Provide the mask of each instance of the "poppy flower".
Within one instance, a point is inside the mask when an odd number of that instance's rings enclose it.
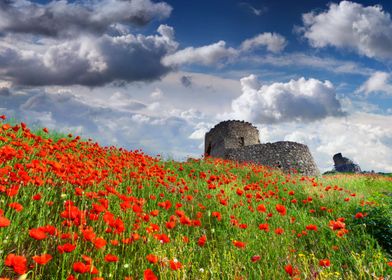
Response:
[[[13,209],[17,212],[19,212],[23,210],[23,206],[20,204],[16,202],[12,202],[14,203],[9,203],[9,207]]]
[[[117,262],[119,260],[117,256],[109,254],[107,254],[104,259],[105,259],[106,262]]]
[[[83,274],[88,272],[89,270],[89,266],[85,264],[82,262],[76,262],[73,264],[73,268],[74,272],[80,273]]]
[[[238,248],[243,248],[247,245],[245,243],[240,241],[234,240],[233,243],[234,246]]]
[[[300,273],[300,271],[296,268],[295,268],[290,264],[289,264],[285,266],[284,269],[287,274],[291,276],[294,276]]]
[[[60,254],[67,253],[69,253],[73,251],[74,249],[75,251],[76,245],[68,243],[67,243],[63,245],[58,245],[58,247],[57,248]]]
[[[318,229],[316,225],[310,224],[306,226],[306,230],[311,231],[317,231]]]
[[[99,249],[104,248],[102,247],[106,246],[107,243],[105,239],[98,237],[100,238],[96,238],[93,242],[94,246]]]
[[[146,256],[146,259],[151,263],[155,264],[157,263],[159,259],[158,256],[151,254],[150,254]]]
[[[175,260],[170,260],[170,268],[173,270],[178,270],[182,268],[182,264],[179,261]]]
[[[4,263],[5,265],[13,268],[16,273],[21,275],[26,273],[27,271],[27,259],[23,256],[21,256],[13,254],[9,254],[6,258]]]
[[[33,256],[32,258],[37,264],[44,265],[49,262],[52,258],[53,257],[49,254],[42,254],[44,255],[37,256]]]
[[[154,273],[151,269],[146,269],[144,272],[144,280],[158,280],[157,276]]]
[[[267,232],[269,231],[269,224],[265,223],[266,224],[260,224],[259,227],[260,230]]]
[[[319,261],[319,265],[322,267],[329,267],[330,265],[330,260],[328,259],[322,259]]]
[[[284,232],[285,231],[281,228],[276,228],[275,231],[276,234],[279,235],[283,234]]]
[[[30,238],[31,237],[37,240],[42,240],[47,238],[47,234],[41,229],[37,228],[39,229],[34,228],[29,231]]]
[[[260,212],[266,212],[266,208],[264,204],[261,204],[257,206],[257,211]]]
[[[204,246],[207,240],[207,239],[206,235],[204,235],[200,237],[198,241],[198,245],[202,247]]]
[[[360,219],[364,218],[365,215],[363,213],[359,212],[357,213],[356,213],[355,217],[356,219]]]
[[[8,227],[10,224],[10,220],[2,216],[0,216],[0,227]]]
[[[277,204],[276,206],[276,210],[278,211],[281,216],[287,215],[286,214],[287,211],[285,206],[280,204]]]
[[[256,262],[260,260],[262,258],[258,255],[255,255],[251,257],[251,261],[254,262]]]

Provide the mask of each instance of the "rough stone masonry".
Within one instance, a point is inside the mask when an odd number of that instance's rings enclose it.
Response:
[[[314,160],[307,146],[299,143],[287,141],[282,141],[271,143],[260,144],[259,136],[259,132],[257,128],[248,122],[231,120],[229,121],[224,121],[218,124],[205,135],[205,154],[209,156],[233,160],[241,162],[250,162],[282,169],[285,172],[290,172],[294,169],[307,176],[318,176],[320,173]]]

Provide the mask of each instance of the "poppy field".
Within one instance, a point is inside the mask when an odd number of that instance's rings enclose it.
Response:
[[[114,147],[101,147],[98,143],[70,135],[51,134],[46,128],[34,133],[24,123],[10,124],[1,115],[0,130],[0,279],[135,279],[392,279],[392,261],[390,240],[392,228],[387,219],[392,201],[383,192],[392,192],[392,177],[376,175],[338,175],[310,178],[297,173],[285,174],[267,167],[233,162],[210,158],[191,159],[186,162],[164,161],[160,156],[151,157],[138,150],[130,151]],[[380,231],[369,231],[372,221],[381,221],[374,227]]]

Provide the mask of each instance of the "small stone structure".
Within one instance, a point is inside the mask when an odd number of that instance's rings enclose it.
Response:
[[[299,170],[302,174],[310,176],[316,176],[320,174],[312,156],[307,146],[299,143],[287,141],[281,141],[273,143],[260,144],[258,129],[250,123],[242,121],[225,121],[218,124],[205,135],[205,154],[209,156],[233,160],[241,162],[252,162],[257,164],[280,168],[285,172],[289,172],[294,169]]]
[[[343,172],[360,173],[361,171],[361,169],[359,165],[354,163],[353,161],[345,157],[343,157],[341,153],[338,153],[333,156],[334,163],[334,167],[335,171],[339,172]]]

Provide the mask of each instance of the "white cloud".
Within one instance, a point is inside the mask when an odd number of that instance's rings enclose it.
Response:
[[[286,39],[281,35],[279,34],[266,32],[261,34],[260,34],[250,39],[248,39],[242,42],[240,49],[243,51],[249,51],[257,48],[260,46],[265,46],[269,52],[270,51],[276,53],[280,52],[286,47],[287,43]]]
[[[314,69],[318,69],[335,73],[343,73],[363,75],[367,76],[371,74],[374,70],[366,67],[358,62],[346,60],[340,60],[332,57],[318,56],[309,54],[301,53],[297,53],[290,53],[275,55],[267,54],[269,55],[256,55],[240,57],[242,61],[259,65],[267,65],[265,64],[281,67],[305,67]]]
[[[188,47],[171,54],[169,54],[162,59],[163,64],[167,66],[177,66],[187,64],[198,64],[211,66],[214,65],[222,65],[228,62],[234,61],[239,55],[243,55],[261,46],[265,46],[268,51],[276,53],[282,51],[288,43],[282,35],[275,33],[267,33],[267,32],[258,35],[250,39],[243,41],[239,48],[235,48],[227,47],[225,41],[221,40],[212,44],[200,47]]]
[[[392,21],[389,13],[384,11],[380,5],[366,7],[358,3],[347,1],[341,1],[339,4],[331,3],[327,11],[318,13],[314,12],[307,13],[302,16],[304,25],[302,31],[305,38],[307,38],[312,46],[318,48],[333,46],[339,48],[348,48],[368,57],[382,59],[392,59]]]
[[[367,95],[371,93],[378,92],[386,93],[387,94],[392,95],[392,83],[390,82],[391,78],[391,74],[384,72],[378,71],[373,73],[365,83],[358,88],[357,92],[360,93],[364,93]]]
[[[301,78],[297,80],[291,80],[286,83],[274,83],[270,85],[260,85],[255,75],[251,75],[241,79],[242,91],[242,95],[232,101],[232,111],[222,115],[225,117],[230,117],[258,123],[271,123],[297,121],[312,121],[330,116],[340,116],[344,115],[341,108],[341,105],[336,96],[335,90],[331,82],[327,81],[323,82],[315,79],[309,79]]]
[[[180,50],[173,54],[168,55],[164,57],[162,61],[164,65],[168,66],[172,65],[193,64],[214,65],[221,61],[227,60],[237,55],[237,51],[235,49],[226,47],[226,43],[223,41],[219,41],[219,42],[209,45],[196,48],[190,47]]]

